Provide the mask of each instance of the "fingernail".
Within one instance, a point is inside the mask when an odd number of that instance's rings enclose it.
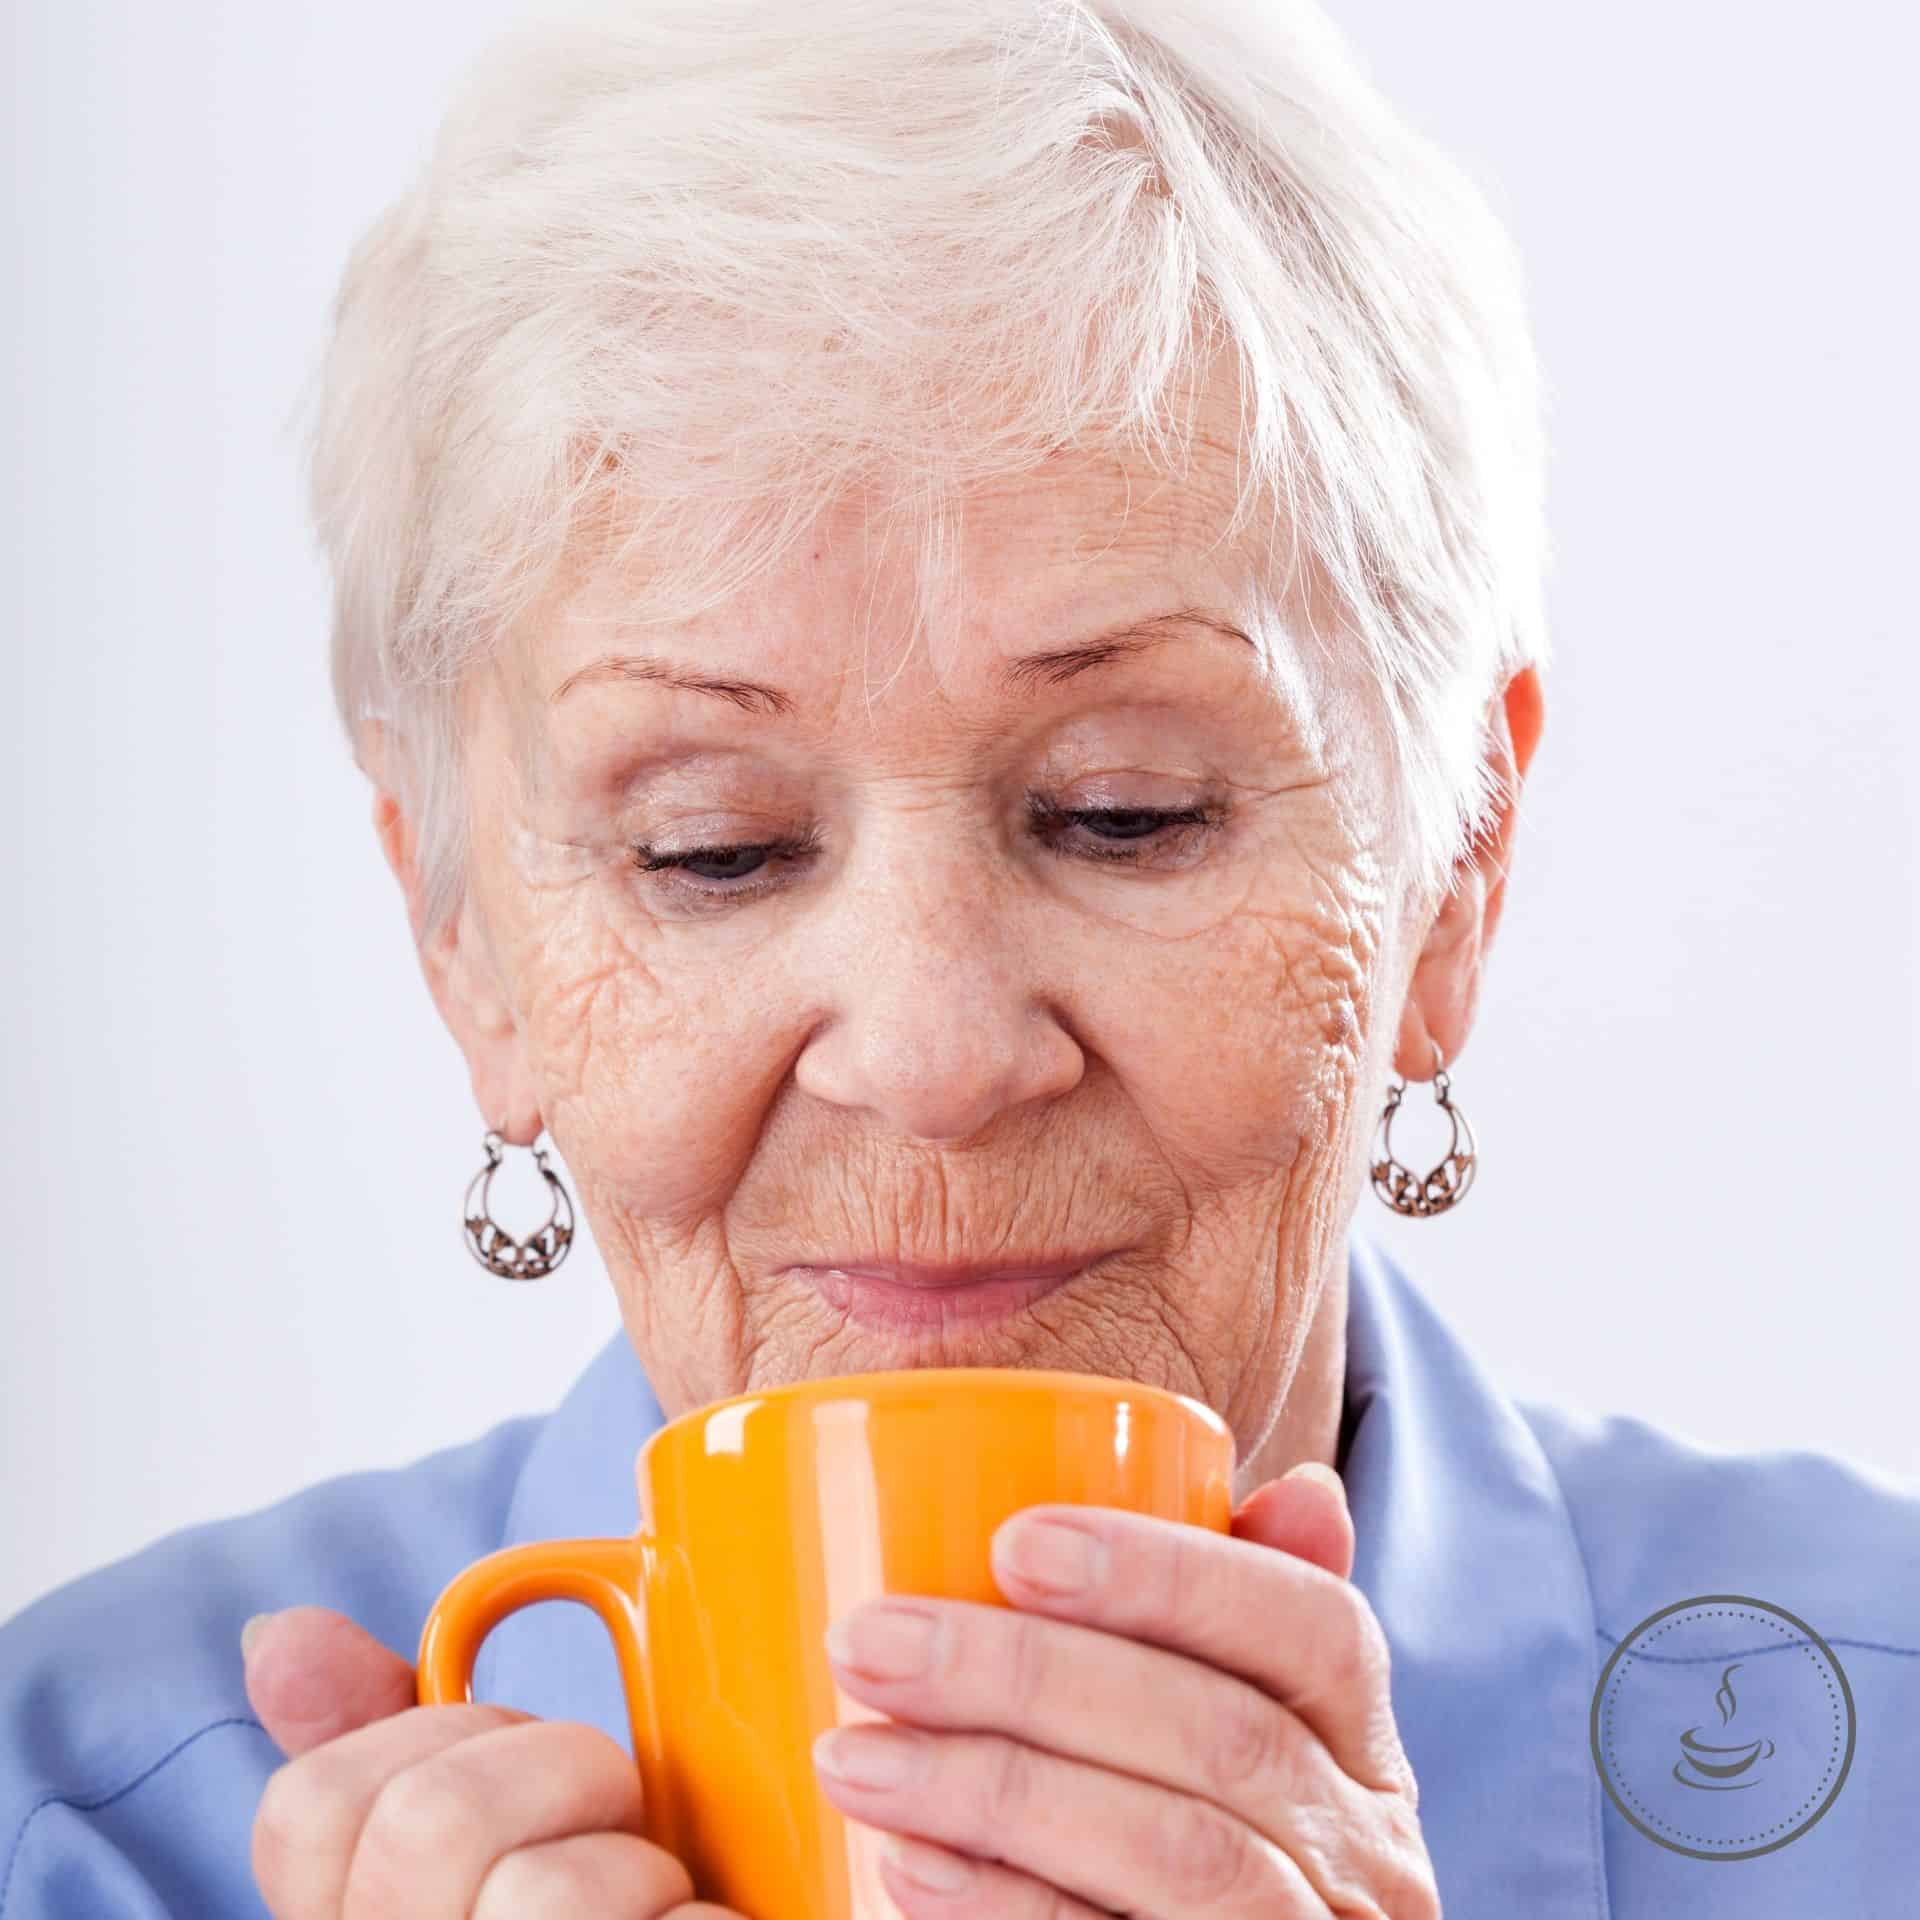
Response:
[[[1105,1543],[1086,1530],[1067,1523],[1028,1518],[1011,1523],[1004,1550],[1012,1570],[1029,1583],[1059,1594],[1077,1593],[1097,1584],[1106,1575],[1108,1555]]]
[[[832,1660],[854,1671],[878,1679],[909,1679],[925,1673],[933,1666],[942,1623],[922,1611],[887,1603],[867,1603],[829,1627],[824,1640]]]
[[[1337,1471],[1324,1463],[1311,1461],[1300,1463],[1290,1469],[1285,1478],[1303,1477],[1310,1478],[1326,1486],[1344,1501],[1346,1496],[1344,1483]]]
[[[261,1613],[251,1617],[245,1622],[241,1631],[240,1641],[244,1662],[250,1655],[251,1651],[266,1623],[273,1617],[273,1613]]]
[[[905,1877],[916,1885],[938,1893],[956,1893],[966,1890],[975,1880],[975,1869],[971,1863],[950,1853],[894,1833],[887,1833],[882,1842],[882,1855]]]
[[[910,1736],[869,1726],[825,1730],[814,1742],[813,1758],[825,1772],[857,1786],[889,1788],[905,1784],[919,1771],[924,1756],[921,1742]]]

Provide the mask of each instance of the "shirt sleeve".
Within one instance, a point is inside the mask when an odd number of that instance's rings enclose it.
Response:
[[[264,1786],[286,1757],[250,1711],[238,1634],[249,1615],[301,1603],[334,1608],[410,1659],[430,1602],[450,1575],[496,1545],[521,1464],[543,1417],[522,1417],[400,1468],[367,1470],[316,1483],[261,1510],[179,1530],[47,1593],[0,1627],[0,1920],[268,1920],[252,1871],[252,1825]]]
[[[252,1876],[251,1823],[265,1782],[284,1757],[256,1719],[236,1717],[210,1723],[130,1773],[83,1794],[33,1791],[12,1757],[0,1784],[0,1920],[272,1920]]]

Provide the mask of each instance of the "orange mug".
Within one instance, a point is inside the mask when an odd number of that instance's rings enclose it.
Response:
[[[458,1573],[429,1610],[416,1665],[421,1705],[469,1702],[474,1659],[489,1631],[511,1612],[540,1601],[575,1600],[597,1612],[616,1646],[643,1793],[645,1836],[685,1864],[697,1894],[756,1920],[897,1920],[878,1868],[879,1832],[842,1814],[818,1786],[811,1747],[824,1728],[887,1718],[839,1688],[823,1647],[826,1627],[861,1603],[884,1594],[946,1597],[1005,1606],[990,1569],[990,1540],[1001,1523],[1030,1504],[1104,1505],[1229,1532],[1235,1444],[1216,1412],[1187,1395],[1100,1375],[1014,1368],[924,1368],[827,1377],[733,1397],[680,1415],[650,1436],[636,1460],[639,1524],[634,1537],[549,1541],[499,1550]]]

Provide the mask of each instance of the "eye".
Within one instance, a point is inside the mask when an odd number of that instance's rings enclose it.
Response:
[[[748,899],[770,890],[762,876],[767,860],[798,861],[811,856],[818,846],[817,831],[805,835],[766,842],[702,846],[668,853],[643,842],[631,848],[634,865],[644,872],[685,873],[696,885],[673,882],[684,895],[724,900]]]
[[[1179,808],[1063,808],[1041,795],[1028,793],[1026,810],[1035,837],[1051,852],[1065,858],[1142,867],[1172,868],[1190,864],[1224,822],[1226,809],[1215,802]],[[817,828],[799,836],[761,842],[707,845],[669,851],[644,842],[631,847],[632,862],[639,871],[673,876],[662,882],[682,898],[700,904],[736,904],[764,896],[786,883],[771,871],[769,862],[796,866],[811,858],[821,846]]]
[[[1135,865],[1185,865],[1221,826],[1225,810],[1216,804],[1198,804],[1180,809],[1128,808],[1063,809],[1041,795],[1028,794],[1028,812],[1037,836],[1049,849],[1064,856]],[[1092,839],[1073,840],[1076,831],[1093,835]]]

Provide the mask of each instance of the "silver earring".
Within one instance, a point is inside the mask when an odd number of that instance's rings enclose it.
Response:
[[[1477,1161],[1477,1146],[1466,1116],[1451,1101],[1449,1080],[1436,1042],[1436,1067],[1433,1083],[1436,1100],[1451,1122],[1452,1136],[1449,1150],[1440,1163],[1422,1178],[1413,1174],[1394,1157],[1391,1147],[1391,1125],[1408,1083],[1403,1079],[1389,1089],[1377,1134],[1371,1174],[1375,1194],[1397,1213],[1409,1217],[1429,1217],[1449,1210],[1463,1198],[1472,1182]]]
[[[505,1232],[490,1215],[488,1201],[491,1178],[501,1162],[502,1135],[491,1129],[484,1137],[487,1164],[475,1175],[467,1191],[463,1220],[466,1243],[477,1261],[498,1277],[510,1280],[536,1280],[548,1274],[564,1260],[573,1236],[573,1206],[565,1185],[549,1166],[545,1149],[534,1147],[534,1159],[552,1194],[552,1213],[545,1226],[523,1243]]]

